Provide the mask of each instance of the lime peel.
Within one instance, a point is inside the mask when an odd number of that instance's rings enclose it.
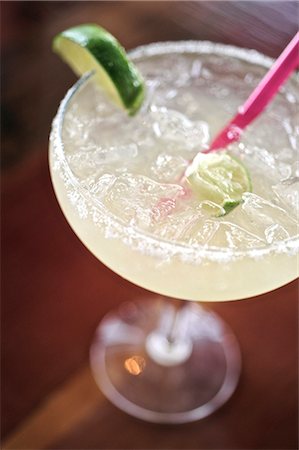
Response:
[[[107,31],[101,27],[95,24],[83,24],[64,31],[56,36],[53,41],[53,49],[73,70],[79,76],[90,71],[94,71],[94,79],[104,90],[117,105],[125,109],[131,115],[135,114],[140,107],[143,101],[145,93],[144,82],[139,72],[135,66],[128,58],[124,49],[114,37]]]
[[[199,153],[194,159],[186,171],[185,175],[188,183],[194,193],[200,201],[207,202],[211,202],[220,207],[217,217],[227,214],[242,202],[243,193],[252,191],[252,186],[250,176],[248,171],[237,157],[230,156],[226,151],[219,151],[208,153]]]

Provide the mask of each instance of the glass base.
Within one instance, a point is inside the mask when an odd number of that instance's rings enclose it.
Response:
[[[169,301],[149,299],[141,302],[124,304],[119,309],[108,314],[99,325],[90,353],[91,365],[95,380],[106,397],[116,406],[131,415],[147,421],[159,423],[182,423],[194,421],[206,417],[226,402],[235,390],[239,378],[241,363],[239,347],[234,336],[226,324],[215,314],[206,310],[197,303],[185,302],[184,307],[179,309]]]

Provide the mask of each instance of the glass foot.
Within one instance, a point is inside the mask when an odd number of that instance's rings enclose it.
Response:
[[[151,422],[162,423],[182,423],[194,421],[206,417],[226,402],[235,390],[240,375],[240,351],[236,339],[226,324],[215,314],[206,310],[197,303],[185,302],[183,307],[179,309],[169,301],[149,299],[138,303],[128,303],[104,317],[97,330],[90,354],[92,370],[96,381],[102,391],[112,403],[132,416]]]

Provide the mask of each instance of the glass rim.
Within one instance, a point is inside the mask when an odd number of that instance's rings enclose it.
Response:
[[[73,98],[77,93],[93,76],[93,72],[88,72],[81,77],[67,92],[60,105],[53,121],[50,139],[68,180],[80,195],[95,207],[102,214],[108,225],[114,225],[119,231],[120,227],[122,237],[131,242],[136,239],[141,243],[138,247],[149,249],[151,254],[166,254],[179,255],[186,260],[197,260],[208,259],[216,261],[229,261],[246,257],[257,259],[271,253],[295,254],[299,248],[299,235],[267,245],[241,250],[235,250],[231,248],[195,244],[190,245],[161,238],[130,224],[125,223],[122,219],[110,211],[103,203],[96,199],[88,189],[80,184],[69,165],[64,152],[63,131],[64,119]],[[152,56],[174,53],[217,54],[216,55],[233,57],[268,69],[275,60],[255,50],[207,41],[186,40],[188,41],[175,41],[155,42],[150,44],[139,46],[127,53],[133,59],[140,59]]]

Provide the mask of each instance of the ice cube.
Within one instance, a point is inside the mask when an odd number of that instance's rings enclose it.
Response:
[[[264,246],[264,241],[255,234],[248,231],[244,228],[227,221],[221,221],[217,230],[215,234],[214,232],[213,238],[210,242],[210,244],[219,247],[229,248],[237,250],[245,250]]]
[[[181,186],[173,184],[158,183],[151,179],[145,176],[131,174],[127,173],[116,178],[105,198],[105,204],[112,212],[122,219],[130,223],[147,229],[153,222],[155,214],[155,209],[161,200],[166,198],[171,199],[175,199],[182,194],[183,190]]]
[[[166,182],[173,182],[179,180],[188,165],[188,160],[178,155],[172,155],[164,152],[159,154],[153,163],[150,169],[154,179],[159,180]]]
[[[265,234],[267,242],[271,244],[271,243],[281,241],[289,238],[290,237],[288,232],[281,225],[277,224],[272,224],[274,225],[271,225],[265,229]]]
[[[200,121],[191,121],[183,114],[177,111],[166,108],[153,105],[151,108],[151,113],[149,118],[152,122],[152,129],[153,133],[158,139],[162,140],[167,148],[174,148],[181,149],[182,147],[186,150],[192,150],[197,147],[199,151],[204,146],[206,145],[209,139],[209,133],[207,123]]]
[[[286,210],[272,202],[268,201],[257,195],[252,193],[247,193],[243,195],[244,202],[231,213],[230,219],[239,226],[250,233],[255,235],[257,238],[265,243],[272,243],[274,239],[282,240],[297,233],[297,224],[295,218],[290,215]]]
[[[298,221],[299,207],[299,177],[295,176],[290,176],[290,177],[273,186],[272,188],[278,198],[280,203],[283,207],[288,209],[290,213],[294,215],[294,220],[297,216]]]

